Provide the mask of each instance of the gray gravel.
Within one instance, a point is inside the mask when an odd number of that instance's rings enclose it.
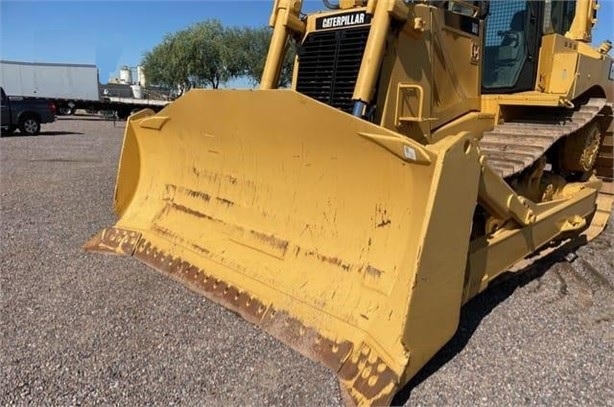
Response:
[[[0,404],[69,405],[83,404],[158,405],[340,405],[341,400],[334,375],[319,364],[309,361],[225,309],[197,295],[134,260],[82,252],[81,245],[101,228],[114,222],[111,204],[123,124],[83,117],[61,119],[43,127],[43,136],[1,138],[0,145],[1,227],[1,316],[2,330]],[[613,225],[600,238],[576,251],[580,258],[569,264],[559,255],[536,264],[527,274],[502,282],[465,306],[458,335],[395,399],[396,404],[429,405],[614,405],[614,272]]]

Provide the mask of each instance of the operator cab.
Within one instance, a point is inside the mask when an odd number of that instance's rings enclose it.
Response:
[[[539,50],[542,35],[557,33],[563,35],[569,30],[575,11],[575,1],[556,1],[552,2],[507,0],[491,2],[489,14],[485,22],[485,29],[482,86],[482,93],[514,93],[534,89],[538,63]]]

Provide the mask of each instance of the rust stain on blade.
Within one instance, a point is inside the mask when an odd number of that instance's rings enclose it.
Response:
[[[168,204],[171,208],[184,213],[194,216],[198,218],[213,220],[217,220],[215,219],[209,215],[203,213],[187,207],[183,205],[172,202]]]
[[[206,202],[211,202],[211,196],[207,193],[200,191],[193,190],[185,187],[179,186],[172,184],[166,184],[165,187],[167,196],[162,199],[167,201],[173,199],[176,192],[189,196],[193,198],[197,198],[202,200]],[[196,171],[195,167],[193,170]]]
[[[260,232],[252,230],[250,230],[250,234],[254,236],[263,242],[267,243],[276,248],[279,249],[285,254],[289,245],[289,243],[287,240],[281,239],[273,235]]]
[[[166,239],[173,244],[185,247],[207,258],[216,263],[233,270],[241,273],[245,273],[247,272],[246,268],[232,261],[232,260],[210,250],[198,244],[186,240],[171,230],[157,225],[153,225],[152,229],[156,234]],[[140,252],[147,246],[139,246],[136,251]]]
[[[232,201],[224,198],[216,197],[217,202],[228,207],[234,206],[235,203]]]
[[[387,226],[391,224],[391,221],[388,219],[384,220],[383,220],[375,226],[377,227],[378,228],[379,228]]]
[[[83,248],[88,251],[94,251],[112,254],[123,255],[132,255],[141,236],[139,232],[125,230],[116,228],[107,228],[109,229],[104,229],[84,244]]]
[[[175,196],[170,196],[165,199],[165,206],[155,215],[153,228],[161,229],[163,234],[167,236],[179,237],[179,234],[171,232],[168,228],[159,225],[165,221],[162,219],[172,211],[195,217],[195,218],[212,222],[216,224],[219,231],[227,235],[230,241],[282,260],[285,256],[289,246],[289,242],[274,235],[254,230],[246,230],[241,226],[228,223],[223,220],[212,216],[199,210],[189,207],[182,203],[174,202]],[[223,198],[215,197],[216,201],[228,207],[234,206],[234,202]],[[211,200],[211,196],[205,193],[192,191],[192,194],[208,201]]]
[[[338,373],[340,380],[349,391],[349,395],[357,405],[390,405],[391,401],[399,386],[399,378],[382,359],[378,356],[376,352],[367,345],[363,343],[361,347],[356,349],[344,364]]]
[[[367,265],[365,269],[365,272],[371,276],[375,278],[378,278],[385,273],[381,270],[374,267],[370,265]]]
[[[316,257],[319,261],[333,265],[341,268],[345,271],[349,271],[350,269],[355,268],[351,265],[343,262],[342,260],[337,257],[324,255],[315,251],[311,250],[304,252],[304,255],[308,257]]]
[[[283,260],[291,246],[290,242],[274,235],[254,230],[246,230],[238,225],[229,224],[220,219],[178,203],[167,201],[165,205],[155,217],[152,230],[167,238],[186,244],[199,252],[209,254],[209,251],[190,242],[185,242],[180,233],[174,232],[166,226],[162,225],[166,222],[162,219],[172,211],[174,211],[215,223],[221,232],[225,234],[229,240],[239,245],[249,248],[278,259]],[[336,256],[321,253],[315,250],[303,250],[300,246],[296,246],[291,249],[297,257],[301,251],[305,257],[314,257],[319,261],[340,268],[346,272],[357,270],[365,275],[367,285],[372,286],[374,281],[378,280],[385,272],[369,264],[365,267],[349,263]]]
[[[291,346],[305,356],[322,363],[330,369],[336,372],[340,369],[344,362],[350,354],[353,348],[353,344],[348,341],[342,341],[336,342],[321,335],[313,329],[307,327],[299,320],[294,318],[284,311],[280,311],[270,308],[267,312],[260,325],[265,330],[283,342]]]
[[[246,292],[232,286],[220,279],[215,277],[194,265],[179,258],[175,258],[154,247],[149,241],[142,240],[135,252],[134,257],[146,264],[160,271],[213,301],[227,307],[252,323],[259,323],[267,308],[262,302],[251,296]]]

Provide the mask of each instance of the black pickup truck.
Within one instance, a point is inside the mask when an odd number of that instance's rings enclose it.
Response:
[[[41,128],[41,123],[50,123],[55,121],[55,107],[53,103],[47,100],[22,98],[18,97],[14,98],[6,96],[4,89],[0,87],[1,97],[1,119],[0,126],[2,129],[0,135],[12,133],[18,128],[23,135],[35,135],[39,133]]]

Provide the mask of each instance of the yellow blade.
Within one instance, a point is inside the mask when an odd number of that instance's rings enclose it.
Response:
[[[242,315],[304,354],[323,363],[336,372],[357,404],[388,404],[399,385],[405,382],[454,334],[458,321],[472,213],[476,201],[479,172],[477,153],[468,135],[452,136],[429,149],[399,135],[315,101],[293,91],[220,91],[194,90],[155,115],[145,111],[131,117],[127,125],[116,189],[115,206],[120,218],[114,227],[102,231],[85,246],[89,249],[131,255]]]

